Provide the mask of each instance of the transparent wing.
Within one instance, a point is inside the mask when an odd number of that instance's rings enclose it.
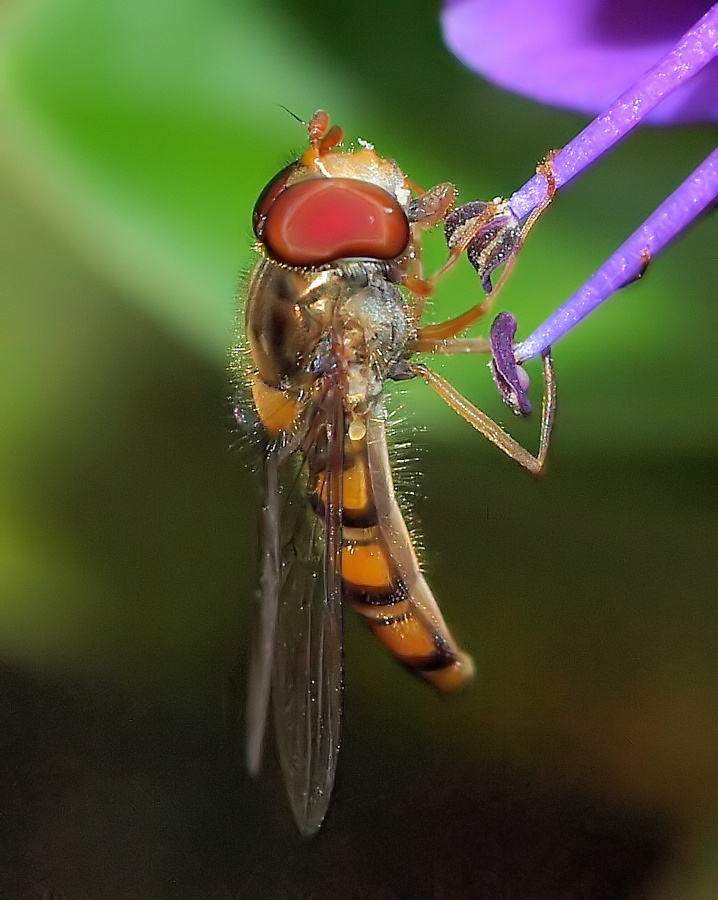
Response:
[[[278,549],[280,578],[277,601],[275,645],[272,679],[273,715],[280,761],[295,821],[302,835],[311,835],[321,827],[331,797],[340,742],[343,673],[341,587],[341,501],[344,429],[342,400],[339,392],[330,388],[323,396],[321,404],[313,409],[301,449],[278,467],[278,493],[281,512],[281,530]]]
[[[255,776],[260,769],[266,727],[274,652],[280,579],[280,553],[279,546],[280,498],[278,488],[278,454],[270,452],[264,462],[264,494],[260,526],[261,568],[259,594],[249,672],[246,719],[246,759],[249,772]]]

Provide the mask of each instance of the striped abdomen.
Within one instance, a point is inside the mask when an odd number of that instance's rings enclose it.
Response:
[[[474,673],[471,659],[456,646],[420,571],[406,527],[394,495],[385,446],[376,447],[376,441],[384,439],[382,422],[370,419],[368,436],[358,441],[346,440],[342,495],[342,539],[341,552],[343,596],[357,611],[384,646],[405,666],[444,693],[462,688]],[[320,486],[314,505],[319,509],[322,503]],[[383,491],[382,503],[378,503],[377,488]],[[385,478],[389,481],[378,486],[374,483]]]

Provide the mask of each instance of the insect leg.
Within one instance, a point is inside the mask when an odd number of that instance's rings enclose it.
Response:
[[[460,256],[466,251],[472,264],[477,270],[487,293],[484,299],[459,316],[441,323],[429,324],[420,329],[414,344],[416,351],[431,351],[436,343],[451,339],[462,332],[488,312],[507,280],[528,234],[538,219],[552,201],[557,189],[552,167],[556,150],[537,166],[537,172],[547,180],[547,195],[528,217],[520,228],[508,201],[498,198],[487,203],[469,203],[455,209],[450,216],[456,219],[448,238],[450,249],[449,257],[443,267],[430,279],[425,282],[432,289],[438,279],[453,266]],[[492,271],[503,264],[503,270],[496,284],[492,288],[490,278]]]
[[[424,277],[422,261],[422,251],[421,242],[422,232],[430,229],[443,220],[453,207],[457,192],[455,186],[448,182],[442,183],[427,191],[422,190],[419,186],[407,179],[408,186],[419,195],[410,201],[407,212],[411,226],[414,254],[402,283],[413,295],[413,316],[415,323],[419,322],[423,313],[425,301],[433,292],[438,275],[428,279]],[[451,265],[459,258],[458,252]],[[441,273],[447,268],[443,266]]]
[[[550,350],[543,355],[544,378],[544,388],[538,454],[534,456],[505,431],[491,418],[475,406],[462,395],[441,376],[422,364],[414,364],[410,367],[414,373],[425,380],[458,414],[496,446],[521,465],[533,473],[538,474],[542,469],[546,460],[555,416],[556,396],[556,382]]]
[[[451,339],[431,342],[424,340],[421,346],[416,348],[416,352],[434,353],[443,355],[464,354],[491,354],[492,349],[490,340],[483,338],[453,338]]]

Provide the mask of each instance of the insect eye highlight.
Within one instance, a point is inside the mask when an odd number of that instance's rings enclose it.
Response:
[[[259,240],[263,237],[264,226],[269,210],[277,198],[287,186],[287,181],[299,165],[299,161],[297,160],[289,164],[271,179],[261,192],[254,208],[252,221],[255,235]]]

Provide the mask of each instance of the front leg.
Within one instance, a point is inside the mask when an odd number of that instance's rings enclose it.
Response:
[[[507,279],[530,230],[552,201],[557,189],[553,169],[553,160],[556,150],[537,166],[537,172],[546,179],[548,188],[546,197],[521,226],[508,201],[498,197],[489,202],[474,201],[447,212],[445,230],[450,253],[446,263],[428,282],[432,286],[466,251],[469,261],[478,273],[486,295],[484,299],[459,316],[444,322],[426,325],[418,331],[418,344],[426,349],[459,335],[488,311]],[[491,274],[502,265],[504,269],[496,284],[492,284]]]
[[[410,188],[419,192],[419,196],[411,200],[406,211],[411,226],[413,255],[409,268],[402,281],[403,285],[413,294],[415,323],[419,322],[423,313],[425,301],[433,292],[437,276],[426,280],[423,271],[421,242],[422,233],[444,220],[454,205],[457,193],[455,186],[451,183],[442,183],[425,192],[417,185],[409,181]]]
[[[431,295],[438,280],[452,268],[464,252],[475,242],[476,238],[506,215],[507,201],[498,198],[488,203],[467,204],[452,214],[457,192],[452,183],[442,183],[418,196],[408,204],[407,215],[411,224],[416,263],[402,283],[417,296],[425,298]],[[429,229],[441,221],[447,221],[446,235],[449,246],[449,258],[434,275],[428,279],[423,276],[421,261],[421,232]],[[494,267],[506,259],[498,259],[497,239],[493,238],[484,255],[490,256]],[[469,207],[480,205],[481,210],[467,218],[460,212]],[[505,240],[506,230],[502,221],[499,227],[501,240]],[[453,223],[449,231],[449,223],[457,214],[460,220]]]

